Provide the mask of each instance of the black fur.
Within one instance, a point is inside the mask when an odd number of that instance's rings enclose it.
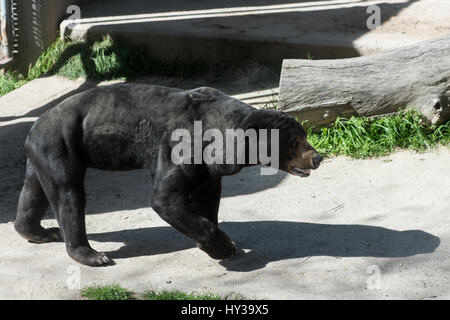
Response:
[[[175,142],[170,141],[172,130],[185,127],[192,133],[194,120],[203,121],[203,129],[216,128],[220,130],[240,128],[278,128],[288,136],[305,137],[305,131],[293,118],[277,111],[258,110],[217,90],[210,88],[198,88],[190,91],[140,84],[117,84],[109,86],[96,88],[70,97],[40,117],[33,126],[26,140],[27,168],[24,186],[20,196],[15,228],[25,239],[40,243],[57,240],[62,236],[66,244],[68,254],[75,260],[83,264],[94,266],[107,264],[111,261],[103,254],[92,249],[87,240],[84,217],[85,197],[83,182],[87,167],[109,170],[128,170],[148,168],[152,182],[151,206],[161,217],[179,231],[196,240],[199,247],[214,258],[221,259],[231,257],[235,252],[234,243],[219,229],[217,216],[221,190],[221,176],[233,174],[249,164],[176,165],[171,161],[170,154]],[[40,221],[49,204],[53,210],[60,228],[47,229],[41,228]],[[283,161],[290,160],[287,152]],[[281,144],[282,148],[287,149],[287,144]]]

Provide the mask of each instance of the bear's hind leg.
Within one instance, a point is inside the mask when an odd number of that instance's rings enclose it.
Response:
[[[61,236],[59,228],[52,228],[46,229],[42,227],[40,223],[43,216],[48,208],[49,204],[47,198],[37,177],[35,169],[28,159],[24,184],[21,192],[18,205],[17,214],[14,224],[15,230],[24,238],[34,243],[44,243],[61,240]]]
[[[85,202],[84,179],[85,168],[81,166],[75,161],[71,161],[67,159],[59,159],[50,164],[37,172],[43,188],[48,196],[49,201],[57,218],[66,246],[67,252],[72,259],[82,264],[90,266],[100,266],[109,264],[112,262],[104,253],[98,252],[91,248],[87,238],[85,226]],[[50,168],[60,168],[57,172]]]
[[[77,150],[67,139],[62,145],[61,140],[53,139],[51,145],[46,147],[46,152],[40,143],[28,142],[28,148],[37,178],[45,194],[58,222],[61,232],[62,237],[65,242],[67,252],[71,258],[80,263],[91,266],[99,266],[111,263],[108,257],[103,253],[98,252],[91,248],[87,238],[85,226],[85,202],[84,179],[86,168],[82,161],[77,154]]]

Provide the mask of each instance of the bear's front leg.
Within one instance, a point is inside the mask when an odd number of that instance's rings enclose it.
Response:
[[[192,200],[190,196],[192,189],[189,182],[183,174],[182,170],[178,170],[176,175],[172,170],[171,174],[163,177],[154,183],[153,187],[152,207],[159,215],[164,220],[179,231],[196,240],[198,247],[204,251],[211,257],[215,259],[224,259],[233,257],[236,254],[235,245],[225,233],[219,229],[216,222],[205,216],[197,205]],[[217,210],[217,207],[212,207],[211,210]]]

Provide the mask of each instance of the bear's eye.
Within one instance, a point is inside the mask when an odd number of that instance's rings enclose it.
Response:
[[[291,143],[292,148],[297,148],[298,144],[298,141],[296,140]]]

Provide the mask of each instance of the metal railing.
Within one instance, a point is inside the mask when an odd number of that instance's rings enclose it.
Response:
[[[11,36],[10,32],[11,28],[11,6],[10,0],[0,0],[0,65],[4,65],[8,63],[13,59],[12,55],[11,44]]]

